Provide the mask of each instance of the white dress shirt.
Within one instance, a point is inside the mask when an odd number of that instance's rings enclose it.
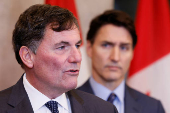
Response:
[[[102,85],[96,82],[92,76],[91,76],[89,81],[91,85],[95,95],[101,98],[102,99],[107,101],[107,100],[109,96],[112,92],[115,94],[116,94],[117,97],[115,99],[113,103],[116,107],[119,113],[124,113],[124,103],[125,87],[125,80],[123,80],[121,84],[113,91],[109,90],[109,89]]]
[[[23,81],[24,87],[27,93],[31,104],[33,109],[34,113],[51,113],[51,112],[45,105],[45,103],[51,100],[51,99],[50,99],[46,96],[33,87],[27,80],[26,78],[26,74],[24,74]],[[69,99],[65,93],[64,93],[58,97],[54,99],[52,99],[53,101],[57,101],[58,103],[58,107],[59,113],[71,113],[71,108]]]

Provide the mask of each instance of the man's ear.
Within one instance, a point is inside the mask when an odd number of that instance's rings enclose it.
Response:
[[[87,55],[91,58],[92,56],[92,45],[90,41],[87,41],[86,48]]]
[[[33,66],[33,56],[31,55],[35,54],[29,49],[27,48],[29,47],[23,46],[20,48],[19,54],[22,61],[28,68],[32,68]]]

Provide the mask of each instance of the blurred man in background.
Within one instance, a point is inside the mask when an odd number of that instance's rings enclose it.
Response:
[[[165,112],[162,105],[160,101],[147,96],[127,86],[125,79],[125,76],[128,71],[131,62],[133,58],[133,51],[137,42],[137,37],[135,29],[134,23],[130,16],[125,13],[121,11],[109,10],[93,19],[90,25],[90,28],[87,35],[87,48],[86,46],[88,56],[91,58],[92,64],[92,75],[88,81],[80,87],[78,89],[95,95],[101,98],[114,104],[117,108],[119,113],[163,113]]]
[[[77,79],[79,72],[81,62],[82,58],[81,56],[80,49],[81,42],[78,24],[76,19],[71,12],[66,9],[61,8],[57,6],[45,5],[38,4],[32,6],[22,13],[19,18],[15,26],[12,39],[15,55],[18,62],[24,70],[25,72],[18,82],[13,86],[5,90],[0,92],[0,113],[66,113],[91,113],[89,112],[98,113],[117,113],[115,106],[96,97],[92,95],[74,89],[77,85]]]

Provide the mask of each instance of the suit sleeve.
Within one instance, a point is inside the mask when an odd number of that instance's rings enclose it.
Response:
[[[156,113],[165,113],[165,111],[160,101],[158,103],[158,112]]]

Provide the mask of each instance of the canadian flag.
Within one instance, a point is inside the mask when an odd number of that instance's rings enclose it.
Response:
[[[138,6],[136,20],[136,27],[138,39],[137,45],[134,51],[134,58],[133,58],[129,72],[129,75],[127,81],[130,86],[142,92],[158,99],[161,100],[162,103],[167,113],[170,113],[170,106],[169,108],[170,100],[170,47],[170,15],[168,1],[166,0],[139,0],[138,2]]]

